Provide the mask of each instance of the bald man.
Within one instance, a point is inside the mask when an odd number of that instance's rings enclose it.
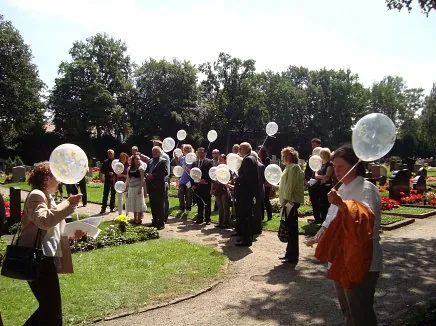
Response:
[[[147,189],[149,195],[151,212],[152,214],[152,226],[156,227],[159,230],[164,229],[165,223],[165,205],[164,203],[166,187],[166,178],[168,174],[167,165],[166,160],[161,156],[162,150],[159,146],[154,146],[152,149],[152,158],[149,162],[146,175]]]
[[[114,212],[116,192],[114,186],[114,172],[112,168],[112,162],[114,159],[114,150],[110,148],[107,152],[108,157],[102,164],[100,172],[101,178],[104,183],[104,188],[103,192],[102,205],[101,209],[100,214],[104,214],[106,211],[108,198],[110,192],[110,212]]]
[[[252,149],[251,144],[244,142],[239,145],[239,155],[244,158],[238,171],[238,176],[235,180],[236,213],[238,225],[237,231],[240,236],[240,242],[235,245],[237,246],[251,246],[253,238],[254,218],[253,213],[255,202],[260,196],[260,191],[258,171],[258,165],[256,159],[251,155]]]

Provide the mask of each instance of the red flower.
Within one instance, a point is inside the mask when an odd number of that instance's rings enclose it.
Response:
[[[5,217],[8,218],[10,217],[10,203],[9,201],[5,201],[4,203],[5,211]]]
[[[391,210],[399,207],[399,202],[395,200],[389,198],[383,197],[385,198],[381,198],[382,208],[381,210],[383,211],[387,210]]]
[[[399,195],[402,197],[406,196],[405,195],[405,193],[401,191],[400,193],[399,191]]]

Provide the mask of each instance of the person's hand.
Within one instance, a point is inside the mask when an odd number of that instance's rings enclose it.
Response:
[[[75,195],[72,195],[67,199],[69,202],[71,206],[77,206],[79,203],[81,199],[82,195],[83,194],[79,194]]]
[[[149,173],[146,174],[146,179],[149,180],[150,180],[154,177]]]
[[[109,175],[112,176],[115,174],[113,172],[109,172]]]
[[[207,182],[203,179],[202,178],[199,182],[199,184],[207,184]]]
[[[330,203],[338,207],[339,208],[341,208],[344,204],[343,200],[339,193],[333,188],[328,194],[327,196]]]
[[[196,190],[196,186],[192,186],[191,188],[194,192]]]
[[[138,196],[142,194],[142,190],[138,190],[137,194]]]
[[[316,243],[317,243],[316,239],[315,238],[317,237],[309,237],[305,239],[304,242],[306,245],[307,246],[311,247]]]

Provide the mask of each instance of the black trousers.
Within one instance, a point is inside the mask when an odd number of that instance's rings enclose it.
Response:
[[[109,198],[109,191],[110,193],[110,209],[114,209],[115,205],[115,201],[116,193],[113,182],[111,180],[110,182],[106,182],[104,183],[104,187],[102,203],[102,210],[105,210],[107,206],[108,196]]]
[[[149,192],[149,199],[152,216],[152,225],[158,228],[161,227],[164,227],[165,223],[165,202],[164,198],[165,194],[165,190],[161,192]]]
[[[83,205],[87,205],[87,194],[86,181],[86,177],[85,177],[79,182],[78,186],[79,184],[80,191],[82,195],[82,201]],[[74,195],[78,194],[78,190],[76,186],[77,185],[68,185],[66,186],[70,189],[69,190],[68,192]]]
[[[210,222],[211,210],[211,198],[210,189],[209,185],[198,185],[195,190],[195,194],[201,198],[197,198],[198,213],[197,220],[198,221],[202,222],[204,219],[206,222]]]
[[[299,203],[295,203],[291,210],[289,214],[286,218],[287,223],[289,232],[289,240],[287,244],[285,256],[287,260],[297,263],[299,259],[299,245],[298,222],[298,208],[300,205]]]
[[[270,192],[271,188],[269,187],[265,187],[264,205],[265,209],[266,209],[268,221],[272,219],[272,208],[269,197],[270,196]]]
[[[236,230],[240,235],[241,241],[247,244],[251,244],[253,239],[253,233],[254,223],[253,219],[254,217],[253,212],[254,206],[251,198],[245,199],[243,200],[236,200],[236,206],[237,226]]]
[[[39,277],[35,280],[28,283],[33,293],[39,304],[39,306],[24,325],[26,326],[41,325],[50,325],[57,326],[62,325],[62,313],[61,296],[58,276],[54,261],[52,257],[44,257],[41,263]]]

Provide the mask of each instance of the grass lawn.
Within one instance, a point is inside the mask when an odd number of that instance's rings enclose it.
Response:
[[[203,287],[218,279],[222,274],[226,258],[215,250],[209,247],[197,245],[184,240],[159,239],[111,248],[105,248],[82,253],[73,254],[75,273],[70,275],[61,275],[60,280],[65,324],[76,324],[103,316],[117,313],[126,310],[134,310],[151,303],[176,297],[184,293],[190,293]],[[5,325],[22,325],[26,319],[36,309],[37,304],[26,282],[0,277],[0,309]]]
[[[401,206],[397,208],[390,211],[388,212],[397,213],[416,214],[422,214],[434,211],[436,211],[436,206],[435,208],[431,208],[413,207]]]
[[[321,226],[322,225],[316,224],[312,224],[308,223],[304,220],[299,219],[298,223],[299,227],[299,234],[304,235],[310,236],[315,235]],[[269,221],[264,221],[263,224],[263,229],[267,231],[272,231],[277,232],[279,228],[280,222],[280,214],[276,213],[273,213],[273,219]]]
[[[381,225],[386,225],[398,222],[405,219],[405,218],[401,216],[389,215],[382,214],[381,217]]]

